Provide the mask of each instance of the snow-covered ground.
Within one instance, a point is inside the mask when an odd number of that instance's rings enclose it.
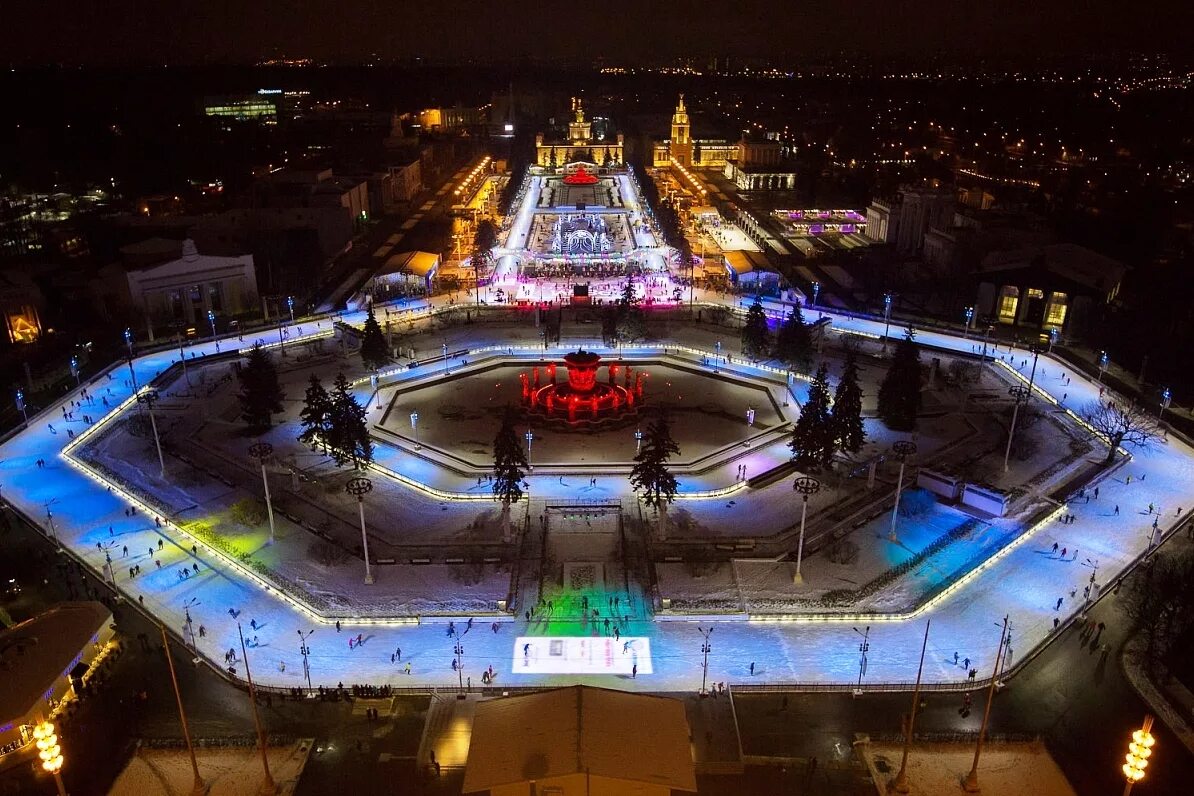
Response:
[[[806,622],[798,616],[780,621],[712,620],[714,647],[708,666],[715,680],[855,682],[859,665],[859,632],[869,625],[869,653],[863,682],[913,680],[924,619],[933,619],[925,676],[928,682],[959,682],[967,673],[952,662],[955,650],[986,672],[999,639],[998,621],[1006,614],[1011,618],[1013,664],[1052,634],[1055,621],[1081,611],[1083,590],[1093,574],[1099,588],[1148,548],[1153,520],[1147,505],[1160,506],[1160,530],[1167,531],[1194,505],[1194,450],[1173,435],[1151,451],[1131,450],[1135,458],[1101,480],[1098,500],[1069,502],[1068,511],[1078,518],[1072,525],[1050,524],[1028,533],[910,617],[888,618],[872,614]],[[453,643],[442,623],[398,624],[346,621],[339,631],[206,545],[197,544],[173,525],[157,530],[143,505],[131,516],[132,496],[94,476],[68,454],[67,427],[80,436],[87,428],[70,402],[81,398],[78,389],[45,410],[2,444],[0,476],[4,497],[98,572],[104,565],[105,543],[115,540],[135,551],[163,541],[161,577],[129,576],[118,567],[115,578],[120,591],[184,633],[184,607],[206,630],[197,647],[216,663],[237,638],[237,623],[256,622],[260,645],[251,649],[264,682],[285,686],[300,685],[302,667],[294,630],[317,628],[311,642],[312,681],[445,685],[456,680],[451,665]],[[507,667],[517,659],[515,636],[541,634],[519,618],[491,630],[486,624],[465,635],[467,674],[494,664],[501,684],[585,682],[646,690],[694,689],[701,677],[701,637],[694,621],[658,621],[634,615],[615,624],[622,636],[650,638],[651,674],[632,679],[607,675],[564,676],[519,674]],[[1041,389],[1073,406],[1097,399],[1100,386],[1077,375],[1062,389],[1058,377],[1065,367],[1045,355],[1037,372]],[[99,418],[101,397],[116,405],[131,397],[123,365],[85,385],[96,398],[84,411]],[[140,355],[133,362],[139,385],[163,372],[177,356],[176,349]],[[969,352],[975,342],[935,331],[919,330],[921,344]],[[550,479],[532,482],[532,491],[549,498],[577,498],[579,486]],[[473,346],[507,340],[483,324],[452,332],[454,342],[467,336]],[[881,335],[883,322],[833,316],[834,327]],[[215,343],[203,340],[188,347],[188,354],[216,356]],[[399,646],[412,667],[409,675],[389,658]],[[769,500],[791,516],[795,504],[788,489],[783,500]],[[384,601],[385,581],[360,589]],[[1069,551],[1066,561],[1050,552],[1054,540]],[[199,563],[200,572],[180,579],[178,570]],[[359,635],[364,643],[349,650],[347,637]],[[586,635],[605,633],[603,626],[591,622]],[[743,525],[742,516],[728,515],[727,526]],[[140,466],[153,484],[153,461]],[[77,419],[64,422],[62,406]],[[784,307],[771,301],[768,308],[779,313]],[[1027,355],[1015,350],[1016,366]],[[292,330],[291,345],[302,335]]]
[[[193,793],[194,773],[186,749],[156,749],[140,746],[108,791],[113,796],[176,796]],[[259,750],[254,745],[242,747],[212,748],[203,746],[195,750],[196,765],[210,796],[254,796],[262,792],[264,777]],[[268,747],[267,754],[271,776],[277,787],[274,793],[284,796],[294,791],[311,751],[311,739],[304,739],[285,747]]]

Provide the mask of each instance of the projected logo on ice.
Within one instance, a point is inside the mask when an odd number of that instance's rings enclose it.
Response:
[[[513,674],[611,674],[633,676],[652,673],[649,638],[645,637],[623,637],[617,639],[610,637],[518,637],[515,643],[512,670]]]

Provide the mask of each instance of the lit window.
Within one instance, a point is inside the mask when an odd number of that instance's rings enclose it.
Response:
[[[1045,324],[1049,325],[1060,326],[1064,325],[1064,322],[1068,308],[1067,301],[1068,296],[1064,293],[1056,292],[1052,294],[1050,302],[1047,307],[1045,315]]]
[[[1030,288],[1027,292],[1027,297],[1030,299],[1044,299],[1044,294],[1042,290]]]

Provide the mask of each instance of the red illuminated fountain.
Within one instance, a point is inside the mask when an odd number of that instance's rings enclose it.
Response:
[[[557,383],[557,366],[554,362],[534,367],[530,375],[524,373],[520,374],[523,404],[528,414],[551,420],[565,421],[569,426],[582,427],[620,419],[635,414],[642,401],[644,373],[627,364],[612,363],[606,366],[607,377],[604,382],[598,382],[598,372],[602,358],[599,354],[581,350],[565,355],[568,383]]]
[[[595,184],[599,181],[598,177],[589,173],[582,164],[571,174],[566,176],[563,181],[566,185],[590,185]]]

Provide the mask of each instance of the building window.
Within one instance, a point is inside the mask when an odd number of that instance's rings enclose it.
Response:
[[[1059,327],[1063,326],[1068,308],[1068,298],[1065,293],[1057,292],[1053,292],[1045,314],[1045,324]]]
[[[1000,322],[1009,323],[1015,323],[1018,308],[1019,294],[1018,289],[1013,287],[1004,287],[1000,296],[998,310],[998,317]]]
[[[1042,290],[1030,288],[1027,292],[1027,298],[1031,300],[1032,299],[1044,299],[1044,294]]]
[[[222,312],[224,308],[223,303],[222,291],[220,283],[209,283],[208,288],[209,308],[216,312]]]

